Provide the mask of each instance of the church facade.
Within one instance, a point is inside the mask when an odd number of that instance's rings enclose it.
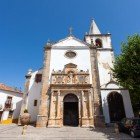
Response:
[[[84,36],[84,40],[80,40],[73,36],[71,32],[70,32],[69,36],[55,43],[47,43],[44,49],[44,57],[43,68],[33,72],[31,70],[27,73],[26,78],[24,96],[24,100],[22,104],[21,113],[22,114],[26,108],[31,115],[31,122],[36,123],[36,127],[61,127],[65,125],[85,127],[104,126],[105,123],[109,123],[119,121],[124,117],[134,117],[128,90],[118,85],[118,84],[112,76],[111,68],[113,67],[114,55],[111,42],[111,33],[103,34],[101,33],[94,20],[93,20],[90,26],[89,32]]]

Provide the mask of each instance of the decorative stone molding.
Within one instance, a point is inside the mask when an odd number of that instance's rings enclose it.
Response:
[[[89,73],[88,69],[87,71],[80,70],[80,71],[77,70],[77,66],[74,64],[70,63],[66,65],[65,66],[63,71],[59,70],[60,71],[55,71],[53,70],[51,78],[51,84],[89,84],[90,82]]]
[[[90,87],[84,90],[83,89],[79,89],[75,88],[72,90],[67,87],[67,90],[63,89],[60,88],[62,87],[58,87],[58,89],[53,89],[53,87],[51,87],[51,101],[49,115],[48,127],[59,127],[63,126],[63,122],[64,102],[65,97],[69,94],[73,94],[77,96],[78,100],[78,107],[79,113],[78,111],[79,117],[79,126],[84,127],[93,127],[93,115],[91,114],[92,106],[92,100],[90,96],[91,96]],[[71,99],[68,99],[68,102],[71,101]],[[54,100],[55,102],[57,104],[54,104]]]
[[[91,87],[89,75],[89,70],[86,71],[80,70],[77,69],[77,65],[73,64],[74,63],[70,63],[65,65],[63,70],[59,70],[57,71],[53,70],[52,72],[50,86],[51,91],[50,100],[50,107],[49,114],[50,114],[48,123],[48,127],[59,127],[63,126],[63,121],[64,103],[63,101],[65,96],[70,93],[75,95],[78,97],[79,117],[79,126],[84,127],[93,127],[93,122],[94,122],[93,118],[92,107],[93,99],[90,91],[91,89]],[[56,114],[57,115],[53,115],[55,110]],[[54,102],[54,98],[55,100],[55,105]]]

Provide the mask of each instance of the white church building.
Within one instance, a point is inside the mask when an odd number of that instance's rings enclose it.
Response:
[[[61,127],[65,125],[85,127],[98,126],[102,126],[106,123],[112,123],[120,120],[125,117],[132,117],[134,116],[130,98],[128,90],[122,87],[113,79],[111,69],[113,66],[114,56],[114,52],[112,46],[110,33],[104,34],[101,33],[94,20],[92,20],[90,27],[89,32],[85,35],[83,41],[75,37],[70,30],[70,34],[65,38],[54,43],[48,42],[44,49],[44,57],[43,68],[33,72],[30,69],[26,76],[25,89],[24,96],[24,100],[22,105],[21,114],[22,114],[26,108],[31,115],[31,122],[36,124],[37,127]]]

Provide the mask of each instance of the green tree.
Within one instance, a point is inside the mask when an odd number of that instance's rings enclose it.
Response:
[[[135,112],[139,110],[140,109],[140,35],[136,34],[137,35],[129,36],[126,42],[123,42],[121,47],[122,49],[122,53],[118,56],[115,59],[113,73],[114,76],[117,80],[120,85],[128,89],[129,89],[132,105]],[[139,109],[138,108],[139,105]]]

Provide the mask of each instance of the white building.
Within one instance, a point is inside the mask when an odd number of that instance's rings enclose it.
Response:
[[[9,124],[13,122],[16,123],[18,119],[20,112],[22,100],[22,95],[23,95],[21,91],[10,87],[5,85],[1,83],[0,84],[0,124]]]
[[[111,69],[113,67],[114,55],[111,40],[111,33],[102,34],[94,21],[92,21],[89,32],[84,36],[84,40],[80,40],[73,36],[70,31],[69,36],[55,43],[48,42],[45,47],[44,56],[44,64],[43,68],[38,70],[34,72],[30,71],[26,76],[26,82],[24,98],[25,101],[22,107],[21,114],[26,107],[31,115],[31,121],[36,123],[38,127],[46,126],[59,127],[66,125],[74,125],[83,127],[96,126],[100,126],[104,123],[107,123],[119,121],[124,117],[134,117],[130,98],[128,90],[121,87],[116,83],[115,79],[113,79]]]

